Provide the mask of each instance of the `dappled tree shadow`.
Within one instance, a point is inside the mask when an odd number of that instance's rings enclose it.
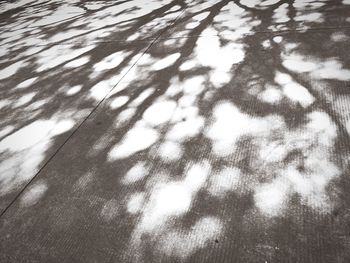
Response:
[[[119,1],[113,4],[107,4],[103,1],[69,4],[63,5],[55,1],[44,1],[40,3],[29,1],[28,6],[21,6],[6,12],[15,13],[13,21],[5,15],[1,25],[5,32],[1,35],[2,41],[1,74],[1,135],[2,140],[1,149],[4,161],[1,167],[2,177],[2,196],[9,193],[11,197],[3,199],[2,208],[13,198],[11,191],[22,187],[25,182],[33,176],[40,166],[63,142],[67,134],[60,139],[59,135],[67,132],[80,123],[137,60],[150,42],[127,42],[126,38],[144,30],[150,38],[156,38],[161,28],[167,26],[179,13],[174,9],[179,9],[177,3],[170,2],[166,5],[160,1],[149,2],[149,7],[143,9],[143,2]],[[152,9],[163,20],[158,22],[152,19]],[[109,39],[122,41],[112,43]],[[31,133],[32,139],[25,135]],[[55,137],[61,140],[51,140]],[[103,20],[107,16],[107,21]]]
[[[347,1],[227,1],[169,1],[152,1],[147,8],[142,1],[75,1],[65,7],[55,1],[31,2],[26,6],[16,6],[4,13],[1,25],[6,31],[1,37],[6,51],[1,56],[1,143],[1,194],[4,198],[4,208],[75,130],[85,120],[65,146],[29,186],[4,216],[1,230],[4,241],[7,233],[18,239],[23,236],[33,244],[25,254],[35,259],[43,259],[35,254],[43,249],[55,249],[55,255],[45,255],[46,259],[65,256],[64,260],[95,261],[102,256],[112,260],[139,262],[183,261],[188,262],[347,262],[349,257],[349,152],[350,109],[349,104],[350,58],[346,51],[350,39]],[[7,256],[16,258],[24,248],[24,243],[14,241]]]

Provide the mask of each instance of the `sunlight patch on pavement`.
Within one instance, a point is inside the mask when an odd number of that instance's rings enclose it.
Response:
[[[180,160],[183,155],[183,152],[182,145],[176,141],[168,140],[167,140],[161,144],[157,150],[157,156],[158,156],[165,162],[169,162],[173,161]]]
[[[33,99],[37,93],[38,92],[32,92],[22,95],[19,99],[18,97],[16,101],[13,105],[13,109],[14,108],[20,107],[28,103],[33,100]]]
[[[158,247],[166,256],[173,257],[185,260],[200,249],[205,248],[208,244],[214,240],[219,238],[224,230],[224,226],[220,219],[215,217],[207,216],[202,218],[201,218],[188,230],[183,231],[177,230],[173,230],[169,232],[164,234],[161,238],[158,243]]]
[[[28,62],[20,61],[13,64],[12,64],[1,70],[0,71],[0,80],[8,78],[15,74],[19,69],[24,67],[28,65]]]
[[[71,68],[75,68],[80,67],[86,64],[90,61],[90,57],[89,56],[86,56],[79,58],[72,61],[64,65],[64,67]]]
[[[210,67],[212,70],[210,74],[210,79],[215,87],[220,87],[225,84],[229,82],[233,74],[230,72],[232,65],[239,63],[244,59],[245,54],[242,45],[233,43],[228,44],[222,47],[219,40],[219,37],[204,37],[198,39],[196,48],[195,49],[195,57],[198,61],[200,65]]]
[[[192,203],[195,201],[197,193],[205,186],[211,170],[211,166],[207,160],[189,165],[185,170],[183,179],[175,180],[169,178],[169,180],[154,181],[155,185],[151,186],[149,190],[150,196],[148,200],[144,200],[144,193],[137,193],[129,199],[128,208],[133,215],[136,211],[142,215],[131,237],[130,244],[134,249],[141,250],[145,243],[146,238],[148,242],[152,242],[156,249],[163,255],[171,256],[181,259],[185,259],[200,249],[205,247],[212,239],[221,237],[224,226],[220,219],[212,216],[203,217],[194,222],[190,229],[185,231],[175,224],[176,220],[180,218],[191,209]]]
[[[111,110],[112,109],[117,109],[124,105],[129,101],[129,97],[127,96],[121,96],[114,98],[110,103]]]
[[[196,194],[204,185],[209,175],[211,167],[207,161],[202,161],[204,162],[193,164],[188,167],[184,178],[180,181],[172,181],[155,185],[152,190],[150,199],[144,209],[141,220],[138,227],[139,231],[147,233],[157,232],[173,217],[179,217],[188,211]]]
[[[127,212],[133,214],[135,214],[139,212],[142,208],[144,203],[144,199],[145,199],[144,193],[134,193],[129,199],[127,205]]]
[[[219,197],[225,197],[226,194],[235,190],[238,186],[240,179],[241,174],[239,169],[234,167],[226,167],[215,173],[213,173],[210,177],[210,182],[208,188],[209,193],[214,196]]]
[[[20,204],[25,207],[32,206],[39,202],[42,197],[44,196],[48,189],[48,185],[43,182],[37,182],[33,185],[32,185],[25,191],[20,200]]]
[[[168,122],[171,118],[176,108],[176,102],[175,102],[171,100],[167,100],[163,101],[164,100],[153,103],[144,113],[143,116],[143,120],[147,123],[153,126],[156,126]]]
[[[158,132],[154,128],[148,127],[143,124],[137,124],[129,130],[122,140],[122,141],[115,145],[108,154],[108,161],[112,161],[129,157],[134,154],[146,149],[156,142],[159,136]]]
[[[15,89],[24,89],[32,85],[38,78],[39,77],[32,77],[34,78],[30,78],[24,81],[17,85]]]
[[[299,104],[305,108],[311,105],[315,100],[315,99],[306,88],[297,83],[293,81],[290,75],[284,73],[276,72],[275,79],[276,83],[280,85],[282,88],[284,95],[294,102],[298,102]]]
[[[206,136],[212,140],[214,153],[219,156],[227,156],[235,150],[235,143],[242,135],[259,135],[259,133],[265,133],[269,131],[271,127],[271,123],[276,123],[278,124],[282,121],[280,117],[271,115],[264,118],[253,117],[243,113],[231,103],[226,101],[222,101],[216,105],[213,111],[214,120],[211,126],[206,131]]]
[[[264,102],[273,104],[277,103],[281,100],[283,96],[281,91],[276,87],[275,87],[268,85],[264,91],[259,94],[258,98],[262,100]]]
[[[310,58],[307,59],[299,54],[293,53],[288,55],[286,54],[283,55],[283,65],[290,70],[299,73],[309,73],[313,78],[320,79],[336,79],[340,81],[350,81],[350,69],[345,69],[341,63],[334,58],[330,58],[320,62],[318,58],[313,60]]]
[[[254,197],[257,206],[264,215],[269,216],[279,216],[285,211],[292,196],[296,193],[301,197],[302,203],[319,211],[326,213],[330,211],[332,204],[327,192],[327,187],[332,180],[340,175],[341,171],[339,167],[331,160],[332,150],[337,134],[336,127],[327,114],[323,112],[314,111],[307,115],[308,122],[298,129],[284,132],[282,138],[276,139],[272,138],[268,140],[266,138],[261,140],[260,161],[255,161],[251,164],[257,167],[260,162],[260,167],[258,173],[271,173],[275,178],[267,182],[256,187]],[[302,159],[296,159],[290,162],[288,166],[280,165],[290,152],[298,152],[302,155]]]
[[[68,96],[72,96],[76,94],[81,90],[82,86],[81,85],[78,85],[71,87],[66,91],[66,95]]]
[[[101,211],[101,214],[102,218],[108,222],[112,220],[117,216],[119,215],[120,211],[120,201],[119,201],[115,199],[110,199],[112,200],[108,200],[104,205]]]
[[[44,51],[40,52],[37,58],[36,62],[38,65],[36,72],[40,72],[51,69],[67,62],[79,56],[88,52],[94,48],[95,46],[94,45],[90,45],[86,47],[78,48],[73,48],[73,45],[67,45],[56,45]]]
[[[7,156],[0,165],[0,195],[6,194],[14,189],[33,176],[34,174],[39,168],[40,163],[45,159],[45,152],[51,146],[53,137],[71,130],[75,123],[75,121],[71,119],[56,119],[54,118],[50,120],[38,120],[18,130],[4,139],[0,143],[0,155]]]
[[[139,162],[137,163],[131,168],[128,171],[122,179],[122,183],[125,184],[132,184],[144,179],[148,174],[149,169],[147,164],[144,160],[143,162]]]
[[[119,65],[130,53],[131,52],[119,51],[118,51],[104,58],[99,62],[95,64],[94,65],[93,67],[95,71],[102,71],[115,68],[119,66]]]
[[[168,56],[162,59],[157,61],[157,62],[153,64],[152,69],[156,71],[162,70],[163,69],[169,67],[175,63],[180,56],[182,54],[178,53],[173,54],[169,55]]]

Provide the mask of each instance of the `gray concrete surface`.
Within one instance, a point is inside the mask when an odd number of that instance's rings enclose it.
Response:
[[[350,262],[350,180],[349,176],[350,130],[350,1],[273,0],[259,1],[247,0],[232,0],[90,1],[21,0],[0,2],[0,262]]]

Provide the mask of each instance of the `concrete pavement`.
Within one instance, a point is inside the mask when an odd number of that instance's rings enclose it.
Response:
[[[350,258],[349,134],[350,130],[350,56],[348,50],[350,39],[350,1],[247,1],[200,1],[140,1],[22,1],[0,3],[0,109],[0,209],[0,262],[348,262]]]

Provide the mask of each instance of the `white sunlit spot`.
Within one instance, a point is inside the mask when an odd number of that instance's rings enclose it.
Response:
[[[115,120],[115,127],[119,127],[127,122],[128,120],[132,118],[132,117],[135,113],[136,112],[136,108],[134,107],[130,107],[132,108],[127,108],[120,112]]]
[[[143,116],[143,119],[148,123],[152,125],[157,125],[162,124],[169,121],[171,118],[176,107],[176,102],[172,101],[168,100],[170,101],[160,101],[155,103],[148,108],[145,112]]]
[[[201,76],[197,76],[185,80],[182,84],[184,93],[188,94],[197,95],[201,93],[204,89],[204,78]]]
[[[144,202],[145,196],[144,198],[144,193],[136,193],[132,195],[128,201],[127,206],[127,211],[132,214],[139,213],[142,208]]]
[[[165,95],[168,97],[172,97],[177,95],[183,90],[179,79],[178,76],[174,76],[176,77],[172,77],[170,81],[170,85],[166,91]]]
[[[311,105],[314,101],[315,100],[313,96],[309,93],[307,89],[300,85],[296,83],[288,83],[290,84],[286,84],[283,88],[283,91],[286,96],[293,101],[298,102],[304,107],[307,107]]]
[[[267,39],[262,42],[262,46],[266,49],[271,47],[271,43],[269,39]]]
[[[310,72],[318,68],[318,64],[314,62],[310,61],[306,61],[303,57],[296,55],[290,55],[284,59],[282,63],[287,69],[300,73],[306,72]]]
[[[110,221],[117,216],[120,212],[120,203],[119,201],[115,199],[110,199],[112,200],[108,200],[104,205],[101,211],[101,215],[104,220],[109,221]]]
[[[214,120],[212,124],[206,129],[205,134],[208,138],[212,140],[214,153],[219,156],[226,156],[232,153],[235,149],[235,142],[243,135],[250,135],[248,134],[256,135],[263,134],[270,131],[272,126],[280,127],[282,123],[280,116],[274,115],[270,115],[263,118],[253,117],[240,111],[235,105],[227,101],[221,101],[214,107],[213,114]]]
[[[276,43],[281,43],[283,39],[283,37],[281,36],[277,36],[273,38],[273,41]]]
[[[38,78],[39,77],[35,77],[28,79],[24,81],[19,84],[18,84],[16,88],[21,89],[22,89],[26,88],[32,85]]]
[[[55,121],[49,120],[38,120],[28,125],[17,131],[0,142],[0,151],[7,149],[13,151],[20,151],[35,145],[45,138],[50,135],[50,132],[52,132],[56,125]],[[57,132],[54,133],[57,134]]]
[[[180,144],[176,142],[172,141],[165,141],[160,145],[158,150],[158,154],[162,159],[166,161],[170,161],[179,160],[182,156],[183,151]]]
[[[113,81],[115,79],[113,78],[110,80],[104,80],[98,83],[91,88],[89,92],[90,92],[90,97],[96,100],[97,101],[101,101],[112,89],[117,82],[117,80]]]
[[[203,117],[197,116],[189,118],[188,119],[182,122],[180,122],[174,125],[167,134],[166,136],[167,138],[175,141],[180,140],[184,140],[188,138],[190,138],[198,134],[201,130],[204,124],[204,120]]]
[[[77,21],[72,21],[72,28],[67,30],[61,31],[56,32],[50,39],[52,41],[57,41],[64,40],[70,38],[78,37],[84,33],[84,29],[80,26],[87,26],[87,19],[80,19]],[[76,27],[79,26],[81,27]]]
[[[198,22],[191,22],[186,25],[186,29],[193,29],[200,25],[200,23]]]
[[[111,101],[110,105],[111,109],[116,109],[124,105],[128,102],[129,98],[128,96],[120,96],[116,98]]]
[[[128,131],[128,132],[121,142],[114,146],[108,155],[108,159],[111,161],[118,159],[126,158],[138,152],[146,149],[156,142],[159,136],[158,132],[152,128],[146,127],[140,125],[136,125],[135,127]]]
[[[9,126],[2,127],[0,130],[0,137],[6,136],[8,134],[14,130],[14,126],[8,125]]]
[[[140,37],[140,33],[138,32],[135,33],[131,35],[127,38],[127,41],[133,41],[139,38]]]
[[[339,171],[332,164],[327,161],[325,161],[323,166],[320,162],[320,169],[315,171],[308,176],[302,174],[294,168],[288,168],[285,174],[294,190],[296,192],[302,197],[303,201],[307,203],[312,207],[319,209],[321,208],[325,210],[329,207],[328,200],[326,192],[326,187],[330,180],[335,176],[339,174]],[[311,165],[315,168],[317,166]],[[327,168],[324,170],[322,169]]]
[[[210,182],[208,190],[211,195],[216,196],[223,196],[227,193],[236,189],[240,179],[240,173],[239,169],[235,168],[227,167],[217,173],[213,174],[210,178]]]
[[[144,211],[143,217],[141,221],[140,226],[143,232],[148,232],[158,227],[162,227],[165,222],[170,218],[176,216],[180,216],[189,210],[191,206],[192,200],[197,192],[203,187],[209,175],[211,167],[207,161],[203,161],[202,163],[198,163],[188,166],[185,178],[181,181],[177,181],[165,183],[161,183],[155,186],[149,201]]]
[[[23,195],[21,198],[20,202],[22,206],[26,206],[26,207],[34,205],[38,202],[39,202],[46,192],[48,188],[46,184],[44,183],[36,183],[35,185],[30,187]]]
[[[187,231],[171,231],[164,234],[159,243],[159,249],[168,256],[176,257],[183,260],[187,259],[190,256],[200,249],[206,247],[206,245],[214,239],[219,238],[222,233],[224,227],[222,222],[217,218],[208,216],[200,219]]]
[[[152,95],[155,91],[155,89],[153,88],[149,88],[144,90],[143,90],[138,97],[133,100],[130,105],[131,106],[136,107],[140,105],[141,104]]]
[[[181,54],[179,53],[174,53],[176,54],[172,54],[158,61],[152,65],[152,69],[157,71],[169,67],[175,63],[177,61]]]
[[[182,96],[178,102],[179,106],[183,108],[189,108],[194,105],[195,105],[196,101],[199,98],[195,95],[197,94],[193,94],[187,93]],[[198,91],[201,92],[201,90]]]
[[[0,142],[0,153],[8,154],[8,157],[0,163],[0,195],[5,194],[20,186],[24,182],[29,179],[37,172],[40,167],[40,165],[45,158],[45,151],[51,146],[53,137],[67,131],[73,127],[74,121],[68,118],[59,120],[54,118],[50,120],[38,120],[16,131],[9,135]],[[35,204],[42,194],[41,187],[38,191],[34,190],[23,198],[27,199],[22,202],[25,205],[30,205]]]
[[[288,15],[288,5],[289,4],[285,3],[281,5],[276,9],[274,11],[273,17],[276,23],[285,23],[289,21],[290,19]]]
[[[44,26],[57,25],[57,23],[62,23],[62,21],[67,21],[65,20],[71,19],[79,15],[80,14],[74,13],[67,13],[62,9],[59,8],[54,12],[49,15],[44,16],[33,23],[32,22],[31,26],[41,27],[39,26]]]
[[[254,197],[255,203],[261,212],[267,216],[277,216],[284,212],[285,204],[287,201],[288,193],[290,185],[284,180],[277,178],[271,182],[262,185],[257,188],[255,192]]]
[[[317,12],[313,12],[313,13],[306,14],[300,15],[302,14],[297,15],[294,19],[297,21],[304,22],[302,23],[309,22],[314,22],[319,23],[323,22],[322,14]]]
[[[311,130],[312,133],[317,133],[321,135],[319,139],[321,140],[319,142],[326,146],[332,146],[334,140],[337,134],[337,130],[327,113],[316,111],[309,114],[308,115],[309,123],[308,121],[307,128]]]
[[[114,53],[104,58],[99,62],[94,65],[93,67],[95,71],[101,71],[115,68],[119,66],[119,65],[125,58],[128,54],[127,52],[120,51],[115,53]]]
[[[184,184],[189,188],[194,191],[197,191],[203,186],[209,175],[211,167],[210,166],[208,162],[202,162],[193,165],[188,169],[186,177],[184,181]]]
[[[70,88],[66,91],[66,95],[69,96],[75,95],[76,94],[81,90],[82,86],[81,85],[77,85],[75,86],[74,86]]]
[[[13,75],[21,68],[27,65],[27,63],[23,61],[20,61],[13,64],[12,64],[5,68],[1,70],[0,71],[0,79],[5,79],[12,76]]]
[[[262,6],[267,6],[275,4],[279,1],[277,0],[267,0],[263,1],[259,4]]]
[[[51,135],[58,135],[66,132],[70,130],[74,127],[75,123],[76,122],[71,119],[66,119],[56,122],[56,123],[50,132]]]
[[[181,71],[185,71],[195,68],[195,67],[197,64],[198,63],[194,60],[188,60],[186,61],[182,64],[181,65],[179,68]]]
[[[346,81],[350,80],[350,70],[343,67],[343,65],[337,60],[333,58],[332,59],[328,59],[324,61],[319,61],[308,59],[308,60],[300,55],[296,54],[292,54],[286,55],[284,57],[283,65],[290,70],[300,73],[309,73],[313,77],[319,79],[336,79],[342,81]]]
[[[129,184],[137,182],[145,178],[148,174],[148,168],[145,162],[140,162],[136,164],[131,168],[130,169],[123,178],[122,181],[125,184]]]
[[[345,34],[342,32],[336,32],[332,34],[331,33],[330,39],[331,37],[331,40],[335,42],[339,42],[348,41],[350,38],[350,37]]]
[[[292,80],[292,79],[290,75],[283,73],[277,72],[275,76],[275,80],[278,84],[283,85],[287,84],[293,81]]]
[[[36,92],[33,92],[26,94],[22,96],[18,99],[14,105],[14,107],[20,107],[26,104],[27,104],[32,101],[36,94]]]
[[[299,103],[301,106],[306,107],[310,106],[315,100],[315,99],[309,92],[306,88],[295,82],[292,79],[289,75],[283,73],[277,72],[275,77],[275,81],[282,86],[282,90],[284,95],[290,99],[291,101]]]
[[[282,98],[283,97],[281,91],[278,89],[274,87],[269,87],[260,94],[259,95],[259,99],[260,99],[265,102],[273,104],[279,102]]]
[[[66,44],[68,45],[56,45],[39,53],[38,57],[37,58],[38,67],[35,72],[40,72],[54,68],[69,61],[74,59],[81,55],[86,53],[95,47],[94,45],[90,45],[82,48],[79,48],[73,49],[71,44]]]
[[[350,70],[348,69],[343,68],[343,65],[338,61],[334,59],[330,60],[328,60],[319,64],[319,68],[311,73],[312,76],[321,79],[336,79],[342,81],[349,81],[350,79]]]
[[[220,38],[216,36],[205,38],[199,38],[196,44],[197,44],[196,49],[195,47],[196,59],[202,65],[211,68],[210,77],[211,82],[217,87],[220,87],[225,84],[228,83],[232,76],[231,67],[235,64],[242,62],[245,56],[245,53],[242,45],[233,43],[221,46],[219,39]]]
[[[151,198],[149,206],[147,210],[142,223],[144,230],[151,230],[162,224],[167,217],[171,216],[180,215],[186,212],[190,208],[191,204],[191,192],[186,189],[181,183],[170,183],[154,191]]]
[[[89,62],[90,59],[89,56],[86,56],[79,58],[72,61],[64,65],[66,66],[64,67],[73,68],[79,67]]]
[[[346,128],[349,135],[350,133],[350,120],[347,120],[346,124]]]
[[[193,20],[200,21],[204,20],[210,13],[211,12],[203,12],[193,17]]]

